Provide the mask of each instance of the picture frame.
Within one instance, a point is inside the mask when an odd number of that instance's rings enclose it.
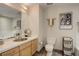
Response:
[[[60,29],[68,29],[68,30],[72,29],[72,12],[68,12],[66,13],[62,13],[59,15],[60,19]]]

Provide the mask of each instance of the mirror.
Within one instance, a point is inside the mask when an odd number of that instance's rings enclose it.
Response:
[[[21,12],[14,9],[6,5],[0,4],[0,39],[6,39],[7,38],[14,37],[14,35],[16,32],[16,30],[20,30],[21,28]]]

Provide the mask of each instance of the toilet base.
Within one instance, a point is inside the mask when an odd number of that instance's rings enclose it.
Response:
[[[47,56],[52,56],[53,52],[52,54],[52,50],[51,52],[47,52]]]

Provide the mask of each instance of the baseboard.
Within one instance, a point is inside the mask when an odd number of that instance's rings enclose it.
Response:
[[[55,49],[52,50],[56,51],[63,52],[63,50]]]
[[[63,50],[56,49],[52,49],[57,52],[62,53],[63,56]]]

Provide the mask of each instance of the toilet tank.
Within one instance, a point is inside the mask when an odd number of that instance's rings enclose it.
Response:
[[[52,38],[54,37],[50,38],[47,38],[47,44],[55,44],[56,40],[56,38]]]

